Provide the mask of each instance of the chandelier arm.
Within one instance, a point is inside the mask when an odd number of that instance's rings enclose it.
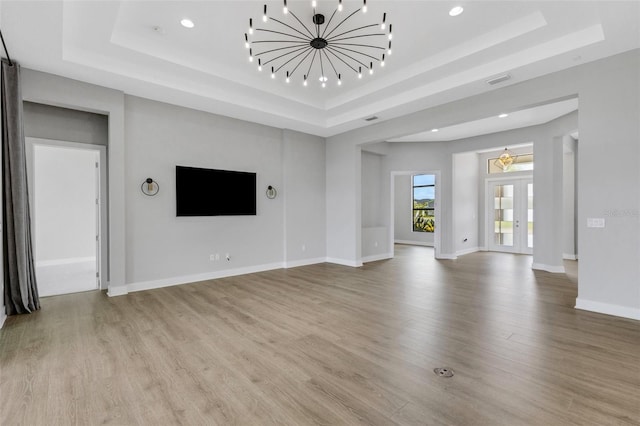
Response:
[[[337,11],[337,8],[333,13],[328,21],[326,26],[321,36],[321,38],[325,38],[326,31],[327,31],[329,27],[331,22]]]
[[[290,74],[290,76],[293,76],[294,73],[298,68],[308,57],[315,49],[311,48],[310,49],[309,51],[305,56],[296,66]]]
[[[326,36],[327,37],[328,37],[339,27],[350,18],[354,15],[360,11],[360,9],[357,9],[357,10],[350,14],[331,30]]]
[[[379,61],[380,59],[368,54],[352,49],[346,48],[339,46],[334,46],[335,49],[339,49],[348,51],[362,55],[370,58],[374,60]]]
[[[332,54],[333,55],[347,66],[353,70],[354,72],[358,73],[358,70],[357,70],[352,66],[334,53],[331,48],[327,48],[327,52]]]
[[[379,25],[379,24],[375,23],[377,24],[372,24],[364,26],[347,31],[333,36],[334,37],[328,38],[327,37],[327,41],[331,41],[331,40],[346,34],[357,31],[363,29],[371,27],[375,27]]]
[[[339,80],[340,78],[340,76],[335,67],[329,56],[325,52],[325,56],[327,60],[330,64],[334,71],[336,75],[336,78],[337,76]]]
[[[303,27],[310,35],[313,39],[314,37],[314,35],[313,34],[301,20],[290,10],[289,12]]]
[[[271,18],[272,20],[281,24],[295,31],[304,37],[308,37],[307,36],[306,34],[291,26],[275,18]]]
[[[340,51],[338,50],[330,50],[335,54],[339,54],[345,56],[363,66],[367,69],[369,69],[369,65],[366,64],[348,54]]]
[[[253,44],[264,43],[293,43],[304,44],[308,44],[310,43],[306,41],[288,40],[259,40],[251,42],[252,46]]]
[[[288,60],[275,70],[275,72],[277,72],[289,63],[295,59],[299,57],[304,54],[306,50],[304,50],[298,54],[295,56],[294,56]],[[309,46],[308,49],[313,49],[313,48]]]
[[[351,46],[366,47],[373,48],[381,50],[386,50],[385,48],[373,45],[360,44],[344,43],[336,43],[332,42],[331,45],[331,46],[335,47],[340,46]]]
[[[290,37],[298,39],[306,41],[304,42],[308,42],[311,40],[309,39],[303,38],[295,35],[277,31],[273,30],[261,29],[256,29],[256,31],[259,31],[273,33],[283,35],[289,37]]]
[[[254,54],[255,58],[256,57],[269,53],[276,51],[278,51],[288,49],[299,48],[300,46],[298,43],[297,45],[289,46],[280,48],[272,49],[262,52]]]
[[[277,60],[285,56],[294,54],[298,52],[307,48],[306,46],[299,48],[296,50],[290,51],[271,59],[264,63],[263,62],[263,66],[265,66],[272,62]]]
[[[309,68],[307,72],[306,76],[309,77],[312,66],[315,60],[316,56],[318,52],[318,50],[316,49],[313,56],[309,66]]]
[[[381,36],[386,36],[386,34],[378,33],[374,33],[372,34],[367,34],[354,36],[346,37],[338,39],[334,39],[331,41],[342,41],[351,39],[355,39],[364,37]]]

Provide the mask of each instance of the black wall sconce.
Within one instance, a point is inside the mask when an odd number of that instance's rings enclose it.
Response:
[[[267,188],[266,193],[266,197],[269,199],[275,199],[277,195],[277,191],[276,188],[270,185]]]
[[[141,185],[141,189],[142,193],[148,196],[155,196],[159,191],[159,184],[156,182],[151,178],[147,178]]]

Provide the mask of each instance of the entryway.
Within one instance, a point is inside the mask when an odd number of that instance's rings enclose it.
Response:
[[[522,178],[520,179],[512,179],[488,180],[487,202],[488,210],[487,214],[488,222],[488,246],[490,251],[496,251],[525,254],[533,254],[533,182],[531,178]]]
[[[102,200],[106,183],[106,169],[103,165],[106,151],[104,146],[27,138],[27,157],[32,218],[32,230],[37,283],[40,296],[49,296],[100,289],[102,264],[101,230],[105,229],[101,220],[107,216]]]

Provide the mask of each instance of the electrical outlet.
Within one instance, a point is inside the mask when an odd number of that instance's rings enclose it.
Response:
[[[230,255],[228,252],[226,255],[226,260],[229,261],[230,261]]]
[[[210,261],[215,261],[215,256],[214,254],[210,254]]]
[[[215,261],[219,261],[220,260],[220,256],[219,253],[216,253],[215,256]]]

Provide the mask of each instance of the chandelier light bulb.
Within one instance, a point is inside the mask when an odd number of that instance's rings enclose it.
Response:
[[[337,81],[338,86],[341,86],[342,84],[341,78],[341,74],[338,74],[338,83]]]
[[[290,83],[289,71],[287,71],[286,74],[286,83]]]
[[[249,49],[250,47],[250,45],[248,40],[248,36],[245,32],[245,48]]]
[[[364,0],[363,7],[362,6],[362,11],[363,13],[367,13],[367,4],[366,0]]]
[[[343,7],[342,0],[339,0],[338,10],[340,13],[343,9]]]
[[[265,3],[264,7],[264,11],[262,20],[266,23],[268,21],[267,10],[267,6]]]
[[[392,53],[391,43],[393,42],[389,41],[389,44],[387,52],[388,55],[391,55]]]
[[[250,19],[249,22],[249,34],[251,35],[253,34],[253,30],[252,19]]]
[[[287,0],[284,0],[283,12],[285,15],[288,14]]]
[[[271,78],[274,79],[275,79],[275,74],[273,66],[271,69]]]
[[[374,71],[373,70],[373,64],[372,62],[370,63],[369,74],[372,75]]]
[[[361,79],[362,77],[362,67],[359,67],[358,78]]]
[[[459,6],[455,6],[449,11],[449,15],[453,17],[457,16],[463,13],[464,9],[463,7]]]
[[[323,82],[322,84],[322,88],[325,88],[326,87],[326,83]]]
[[[381,30],[383,30],[384,31],[386,27],[386,13],[383,14],[383,19],[381,25]]]
[[[306,87],[308,83],[307,82],[307,77],[308,76],[304,75],[303,87],[304,86]]]
[[[311,2],[313,8],[317,7],[317,3],[316,0],[312,0],[312,4]]]
[[[382,58],[380,66],[381,64],[381,67],[383,67],[385,66],[385,56],[383,53]]]
[[[258,59],[258,71],[262,71],[261,59]]]
[[[249,51],[250,54],[249,59],[250,62],[253,62],[254,59],[252,53],[252,49],[249,49],[250,53]]]

